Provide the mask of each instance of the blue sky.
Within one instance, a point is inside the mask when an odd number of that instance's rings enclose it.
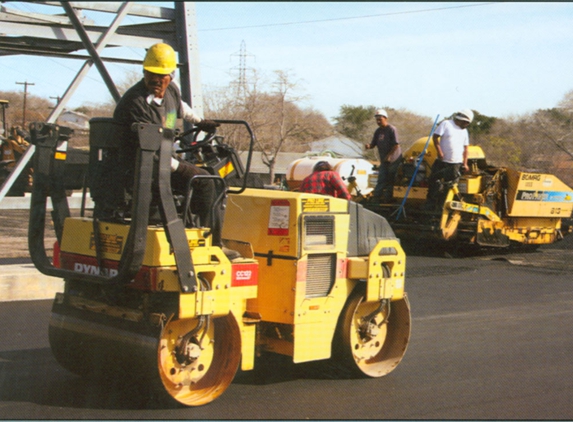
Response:
[[[308,96],[306,104],[324,113],[327,118],[335,117],[343,104],[403,108],[431,117],[449,115],[459,108],[471,108],[489,116],[506,117],[555,106],[573,88],[573,3],[548,3],[328,2],[197,2],[196,6],[202,83],[206,89],[227,85],[235,75],[239,62],[238,53],[244,40],[248,54],[246,64],[271,79],[274,70],[290,71],[295,79],[300,81],[301,93]],[[29,87],[30,93],[48,97],[62,95],[80,63],[71,60],[21,57],[0,57],[0,90],[22,90],[22,86],[14,83],[26,80],[36,85]],[[73,107],[85,102],[102,102],[110,98],[96,70],[92,70],[69,106]],[[3,5],[25,11],[47,11],[54,13],[60,10],[27,3],[11,2]],[[114,65],[108,67],[114,78],[121,79],[126,70],[139,71],[138,67]],[[143,51],[129,51],[131,57],[143,57]]]

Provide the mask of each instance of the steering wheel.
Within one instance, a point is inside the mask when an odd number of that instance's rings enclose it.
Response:
[[[216,129],[212,129],[214,130],[206,133],[203,139],[199,140],[199,133],[203,131],[197,127],[193,128],[175,136],[175,140],[181,140],[188,135],[193,134],[192,140],[189,146],[176,151],[176,153],[180,153],[193,152],[199,149],[204,146],[208,145],[216,136]]]

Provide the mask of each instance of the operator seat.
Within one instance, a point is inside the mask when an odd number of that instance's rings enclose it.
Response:
[[[90,125],[89,142],[90,148],[88,170],[87,185],[94,203],[94,218],[113,221],[122,220],[127,209],[126,205],[125,190],[126,177],[120,157],[120,142],[117,138],[121,131],[121,126],[111,118],[93,118],[89,120]]]

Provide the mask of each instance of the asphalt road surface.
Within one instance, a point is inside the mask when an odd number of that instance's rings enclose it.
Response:
[[[108,384],[88,381],[75,376],[58,366],[49,349],[47,331],[51,301],[0,303],[0,418],[5,419],[386,419],[573,419],[573,356],[573,284],[571,278],[573,251],[549,249],[538,253],[492,257],[455,258],[408,256],[406,285],[412,308],[412,336],[406,355],[397,369],[386,377],[375,379],[334,379],[323,372],[321,363],[294,365],[279,359],[257,360],[257,370],[238,374],[234,382],[221,397],[209,405],[197,408],[167,407],[145,393],[140,385],[131,385],[122,376]]]

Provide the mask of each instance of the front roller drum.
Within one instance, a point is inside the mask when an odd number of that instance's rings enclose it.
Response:
[[[240,331],[234,317],[229,315],[211,320],[207,317],[202,321],[197,319],[168,321],[160,338],[158,354],[159,372],[164,388],[171,397],[183,404],[189,406],[197,406],[206,404],[218,398],[231,383],[238,369],[241,357],[241,340]]]
[[[99,378],[137,377],[148,381],[153,378],[157,379],[156,361],[157,345],[160,328],[124,320],[119,320],[91,312],[84,311],[55,303],[50,320],[49,331],[49,340],[52,353],[60,365],[71,372],[84,377]]]
[[[232,314],[214,319],[169,320],[162,331],[159,327],[148,327],[141,323],[124,321],[55,304],[50,323],[49,338],[52,351],[56,359],[63,367],[76,374],[92,378],[126,379],[145,383],[150,391],[161,392],[167,400],[173,399],[187,406],[199,406],[210,402],[220,396],[231,383],[238,369],[241,357],[241,342],[240,331]],[[181,348],[181,338],[190,340]]]
[[[353,376],[383,377],[395,369],[402,359],[406,351],[410,335],[410,306],[406,295],[399,301],[365,302],[365,290],[364,286],[358,286],[350,296],[339,320],[334,348],[336,362],[343,372],[349,372]]]

